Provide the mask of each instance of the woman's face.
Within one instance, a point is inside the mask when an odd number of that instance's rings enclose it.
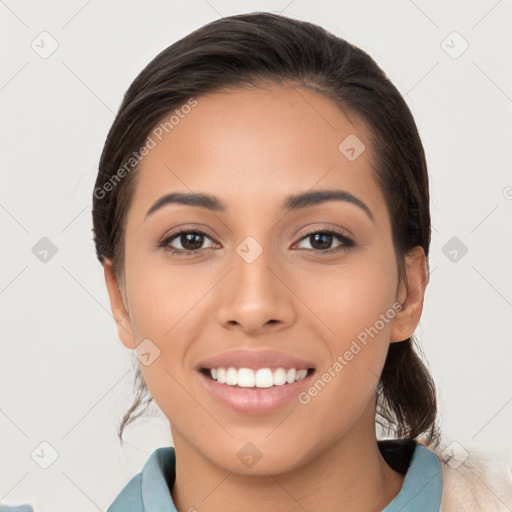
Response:
[[[254,89],[200,96],[195,107],[162,135],[140,164],[133,198],[127,213],[125,236],[125,311],[116,297],[110,267],[106,266],[107,284],[123,344],[138,349],[141,370],[154,400],[169,419],[175,446],[231,471],[257,474],[290,470],[353,438],[374,435],[375,391],[390,341],[405,340],[416,326],[403,323],[397,310],[408,294],[399,281],[388,212],[372,168],[372,151],[367,133],[358,119],[349,119],[331,100],[308,89],[273,87],[266,90]],[[189,197],[189,204],[161,200],[173,192]],[[208,195],[209,201],[191,200],[193,194]],[[337,197],[319,195],[319,191],[337,193]],[[189,234],[175,236],[180,229]]]

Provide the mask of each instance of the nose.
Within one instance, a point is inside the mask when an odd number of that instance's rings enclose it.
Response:
[[[231,260],[232,269],[221,283],[217,313],[218,322],[224,327],[233,330],[240,330],[247,334],[256,334],[270,331],[275,331],[290,327],[296,320],[297,316],[293,293],[285,270],[272,255],[270,250],[264,250],[255,260],[246,259],[235,251]]]

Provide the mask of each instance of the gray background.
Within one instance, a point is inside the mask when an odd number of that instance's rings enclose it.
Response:
[[[0,216],[2,246],[0,284],[1,317],[0,474],[0,501],[11,504],[29,502],[40,512],[105,510],[129,479],[137,473],[153,450],[172,443],[167,419],[157,410],[126,429],[126,445],[121,449],[116,434],[118,421],[131,402],[135,357],[118,340],[99,263],[95,258],[91,232],[91,199],[99,154],[124,92],[139,71],[163,48],[204,24],[221,16],[264,9],[317,23],[368,51],[401,91],[414,114],[425,145],[431,177],[433,235],[431,261],[432,274],[418,334],[439,389],[444,445],[456,440],[458,449],[509,451],[512,412],[511,359],[511,242],[512,177],[510,171],[512,88],[510,55],[512,8],[511,0],[441,2],[421,0],[369,1],[261,1],[229,2],[225,0],[157,1],[114,1],[83,0],[44,2],[7,0],[0,2],[2,66],[0,80],[0,99],[2,106]]]

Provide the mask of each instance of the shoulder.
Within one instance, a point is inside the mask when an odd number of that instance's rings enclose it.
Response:
[[[142,483],[142,473],[139,473],[132,478],[125,486],[117,497],[107,510],[107,512],[137,512],[143,510],[141,491]]]
[[[512,510],[512,460],[509,451],[488,451],[478,447],[461,445],[456,442],[452,442],[441,448],[435,448],[429,447],[440,459],[442,471],[443,488],[441,506],[441,512],[457,512],[461,511],[474,512],[506,512]]]
[[[107,512],[141,512],[145,510],[156,509],[160,507],[170,511],[174,510],[170,493],[174,478],[175,451],[173,447],[163,447],[157,449],[150,455],[141,472],[136,475],[128,482],[114,501],[107,510]]]

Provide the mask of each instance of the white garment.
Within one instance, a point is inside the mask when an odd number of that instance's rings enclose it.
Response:
[[[450,459],[445,450],[430,448],[440,457],[441,461],[443,480],[443,489],[440,512],[512,512],[512,458],[510,454],[494,453],[482,449],[466,448],[469,457],[461,456]]]

